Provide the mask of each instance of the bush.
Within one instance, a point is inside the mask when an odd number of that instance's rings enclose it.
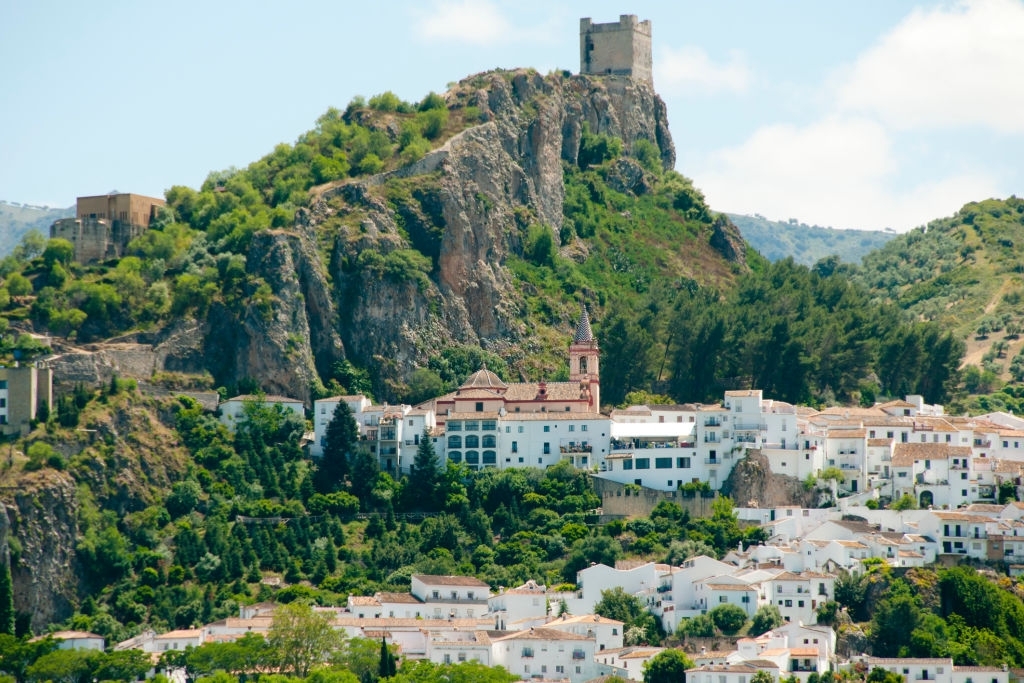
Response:
[[[444,97],[432,91],[419,103],[418,110],[421,112],[438,109],[446,108],[446,105]]]
[[[708,615],[714,623],[717,628],[727,635],[733,635],[739,631],[747,621],[747,616],[743,609],[736,605],[724,604],[717,607],[711,610]]]
[[[388,112],[396,112],[402,104],[402,100],[392,91],[386,91],[370,98],[368,104],[369,108],[379,111]]]
[[[444,108],[440,109],[433,109],[423,112],[416,117],[421,125],[423,134],[428,139],[433,140],[440,136],[448,122],[448,110]]]
[[[693,637],[713,637],[715,634],[715,624],[709,615],[705,614],[681,621],[676,631],[677,635]]]

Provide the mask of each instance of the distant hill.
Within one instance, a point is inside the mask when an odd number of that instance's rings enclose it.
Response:
[[[836,229],[801,223],[793,219],[785,222],[769,220],[759,215],[726,214],[739,229],[745,240],[759,253],[773,262],[792,256],[796,263],[810,266],[825,257],[836,254],[846,263],[858,263],[868,253],[881,247],[897,235],[892,232]]]
[[[74,216],[74,207],[56,209],[48,207],[41,207],[4,201],[0,199],[0,257],[7,256],[21,240],[24,234],[33,228],[38,230],[45,236],[49,236],[49,227],[57,219]]]

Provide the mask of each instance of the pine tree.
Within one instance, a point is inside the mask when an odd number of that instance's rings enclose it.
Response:
[[[419,443],[410,475],[411,490],[414,491],[415,500],[421,509],[427,511],[433,511],[439,508],[437,499],[440,480],[440,472],[437,461],[437,456],[430,434],[429,429],[425,428]]]
[[[9,561],[0,563],[0,634],[15,635],[15,611],[13,599],[13,593],[12,580]]]
[[[317,474],[316,487],[319,492],[328,493],[341,489],[344,485],[345,477],[350,473],[349,458],[351,453],[358,441],[358,427],[348,406],[344,401],[339,401],[331,421],[327,427],[322,457]]]

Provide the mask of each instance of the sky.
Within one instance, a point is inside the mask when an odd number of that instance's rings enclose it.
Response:
[[[283,142],[292,143],[330,107],[343,108],[353,98],[390,90],[411,101],[472,74],[495,68],[579,69],[579,18],[610,23],[626,12],[653,21],[654,85],[667,104],[679,171],[695,181],[713,209],[842,228],[907,230],[955,212],[966,202],[1024,192],[1024,0],[822,2],[818,0],[634,1],[631,5],[595,0],[396,0],[356,3],[349,0],[182,0],[162,3],[107,0],[0,0],[0,200],[58,207],[72,206],[76,196],[120,191],[160,196],[172,185],[199,186],[211,171],[247,166]]]

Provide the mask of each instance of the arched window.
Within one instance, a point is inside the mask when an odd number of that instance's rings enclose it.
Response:
[[[457,463],[461,462],[462,457],[460,451],[449,451],[447,455],[449,460],[453,462]]]
[[[496,436],[491,434],[487,434],[483,436],[482,443],[483,448],[496,448]]]
[[[479,464],[479,452],[474,450],[470,450],[465,452],[465,462],[472,465]]]
[[[467,435],[465,439],[465,444],[466,448],[475,448],[479,447],[479,436],[475,435]]]
[[[462,448],[462,440],[461,436],[455,435],[448,437],[448,448]]]
[[[485,450],[482,455],[483,459],[483,464],[488,465],[492,465],[496,464],[496,452],[492,450]]]
[[[588,365],[587,364],[587,357],[580,357],[579,362],[579,369],[581,374],[586,374]]]

